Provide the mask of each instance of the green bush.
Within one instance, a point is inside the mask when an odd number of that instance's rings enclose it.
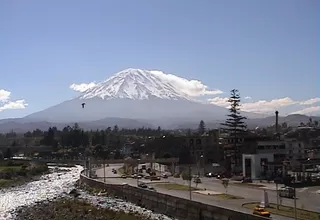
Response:
[[[185,180],[191,181],[192,180],[192,176],[188,173],[190,172],[183,172],[182,175],[182,179]]]

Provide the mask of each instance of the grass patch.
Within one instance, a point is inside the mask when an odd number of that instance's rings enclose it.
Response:
[[[118,173],[122,175],[124,174],[127,175],[132,175],[131,169],[128,169],[129,172],[125,172],[125,169],[126,168],[122,167],[118,169]]]
[[[216,197],[216,198],[228,200],[231,199],[245,199],[242,197],[233,195],[222,193],[224,194],[218,194],[210,195],[215,197]]]
[[[13,185],[14,185],[14,182],[16,181],[9,179],[0,179],[0,189],[6,187]]]
[[[19,171],[21,168],[21,166],[0,166],[0,172],[13,171]]]
[[[168,183],[170,184],[157,184],[156,187],[157,187],[169,190],[174,190],[189,191],[189,186],[187,185],[174,184]],[[191,190],[197,190],[197,188],[193,187],[191,187]]]
[[[257,188],[264,187],[266,186],[261,184],[247,183],[238,182],[235,182],[231,183],[231,184],[239,186],[250,187]]]
[[[37,164],[21,163],[17,163],[13,161],[3,161],[1,162],[0,171],[0,189],[3,188],[7,187],[20,185],[28,181],[32,180],[33,177],[48,172],[48,168],[46,164]]]
[[[107,208],[99,208],[85,201],[75,200],[60,199],[53,202],[36,204],[37,205],[21,208],[20,208],[17,215],[17,219],[30,219],[45,220],[50,219],[54,220],[77,219],[99,219],[122,220],[147,220],[148,218],[140,216],[134,213],[130,214],[125,213],[121,211],[120,212],[116,212]]]
[[[283,216],[290,217],[294,218],[294,207],[279,205],[279,210],[277,209],[277,205],[272,203],[270,203],[270,207],[268,208],[264,208],[272,214],[280,215]],[[320,213],[302,209],[297,208],[297,218],[301,220],[319,220],[320,218]],[[248,203],[241,205],[244,207],[253,210],[256,206],[260,204],[261,203]]]

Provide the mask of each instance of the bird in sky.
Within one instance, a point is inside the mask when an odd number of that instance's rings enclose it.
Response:
[[[82,103],[81,106],[82,104],[82,108],[84,108],[86,104],[87,103]]]

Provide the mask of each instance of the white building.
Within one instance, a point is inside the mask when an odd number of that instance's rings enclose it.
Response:
[[[246,154],[242,155],[243,163],[242,162],[243,172],[243,176],[250,177],[253,179],[258,179],[263,176],[265,176],[269,173],[274,173],[278,171],[276,170],[282,169],[283,161],[288,160],[293,162],[298,159],[304,159],[308,155],[306,155],[303,142],[296,139],[283,139],[285,140],[263,141],[258,141],[257,143],[256,154]],[[271,166],[267,166],[271,164]]]
[[[242,157],[243,177],[249,177],[252,179],[258,179],[263,175],[260,175],[264,172],[264,168],[267,162],[274,162],[274,154],[272,153],[265,153],[263,154],[243,154]]]

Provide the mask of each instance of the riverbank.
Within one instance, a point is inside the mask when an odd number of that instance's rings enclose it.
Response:
[[[77,181],[74,186],[76,186],[69,193],[65,193],[50,200],[49,199],[38,202],[30,206],[21,206],[12,212],[12,216],[17,220],[28,220],[33,219],[42,220],[53,219],[51,220],[72,219],[79,219],[98,220],[102,219],[119,220],[173,220],[165,215],[153,213],[153,212],[149,210],[120,199],[109,197],[105,192],[95,188],[86,187]]]
[[[0,220],[17,219],[23,219],[27,220],[32,219],[64,219],[108,219],[112,220],[116,219],[125,220],[173,220],[165,215],[153,213],[152,211],[115,197],[109,197],[101,190],[85,187],[80,185],[79,177],[82,167],[77,166],[70,168],[56,167],[50,174],[42,175],[37,181],[33,181],[23,185],[11,188],[0,190]],[[88,211],[81,211],[83,209]]]
[[[42,203],[27,207],[23,207],[17,210],[16,220],[25,220],[30,219],[45,220],[49,219],[53,220],[70,219],[83,219],[98,220],[107,219],[114,220],[112,219],[123,220],[148,220],[148,218],[137,214],[132,213],[118,212],[111,210],[107,208],[102,208],[101,206],[97,205],[90,204],[88,201],[75,199],[62,198],[55,201],[46,201]]]
[[[34,181],[39,179],[40,176],[49,172],[48,166],[45,164],[38,163],[22,162],[13,161],[9,160],[4,160],[6,161],[0,161],[0,189],[22,185],[30,181]]]

